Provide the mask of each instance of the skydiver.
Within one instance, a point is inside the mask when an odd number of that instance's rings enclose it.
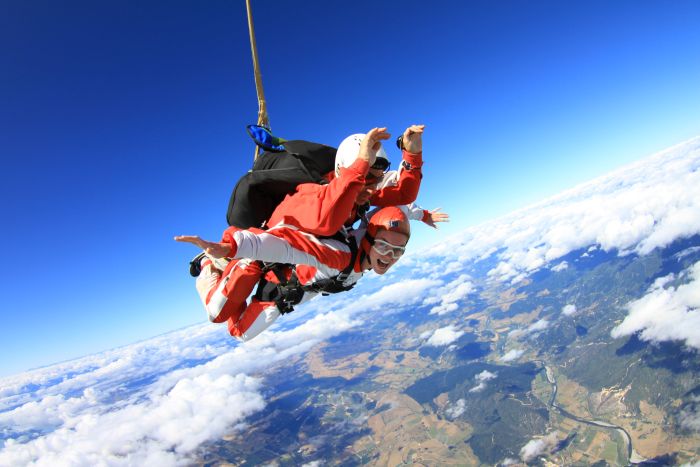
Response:
[[[294,304],[306,301],[319,293],[332,293],[348,290],[370,269],[380,275],[386,273],[403,254],[410,237],[410,224],[405,212],[398,207],[384,207],[375,212],[365,227],[352,231],[345,242],[337,239],[317,237],[288,225],[281,224],[266,230],[255,229],[235,230],[223,242],[210,242],[195,236],[177,236],[176,241],[191,243],[203,249],[207,255],[201,263],[201,271],[196,282],[198,292],[212,322],[228,322],[229,334],[242,341],[250,340],[266,329],[281,315],[291,295]],[[258,278],[251,285],[249,276],[237,274],[243,264],[257,264],[257,261],[292,264],[297,266],[285,269],[284,276],[268,272],[266,278],[273,286],[271,295],[253,298],[249,305],[246,301]],[[213,265],[216,259],[226,257],[240,260],[230,262],[222,272]]]
[[[286,197],[274,211],[267,225],[281,225],[322,236],[330,236],[351,226],[369,206],[370,200],[380,205],[391,202],[404,203],[415,200],[421,180],[423,125],[414,125],[406,129],[401,137],[404,141],[402,166],[401,170],[386,173],[389,163],[380,142],[390,137],[385,128],[376,128],[364,135],[353,135],[345,139],[338,149],[336,159],[335,176],[327,185],[309,184],[299,185],[294,193]],[[201,254],[194,261],[191,271],[194,276],[198,276],[202,267],[209,262],[217,269],[227,278],[227,284],[223,292],[228,298],[215,313],[210,312],[213,273],[208,273],[205,280],[198,279],[197,286],[211,321],[216,322],[228,321],[231,334],[235,336],[251,334],[232,324],[239,321],[235,318],[242,316],[247,306],[247,299],[265,272],[261,263],[250,259],[228,261]],[[434,211],[428,212],[415,207],[406,211],[414,219],[421,219],[429,225],[447,220],[447,214]],[[241,229],[230,226],[223,235],[222,243],[232,243],[232,235]],[[254,312],[260,313],[261,309],[254,299],[247,314],[249,319]],[[385,178],[381,190],[377,190],[377,184]]]

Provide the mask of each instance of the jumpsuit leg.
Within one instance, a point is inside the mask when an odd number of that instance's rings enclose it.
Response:
[[[232,318],[228,320],[228,325],[229,333],[238,340],[247,341],[255,337],[274,323],[274,322],[280,315],[279,311],[274,302],[263,301],[253,298],[251,302],[237,321]]]
[[[250,259],[232,260],[223,271],[216,270],[209,259],[202,262],[202,270],[196,281],[197,290],[208,314],[210,321],[217,323],[227,321],[229,332],[234,338],[243,341],[249,340],[256,336],[273,324],[280,314],[275,302],[261,301],[254,298],[248,306],[247,300],[264,274],[258,262]],[[233,241],[232,235],[238,228],[230,227],[224,232],[222,241],[229,243]],[[264,232],[258,229],[248,229],[252,231]]]
[[[246,309],[247,300],[263,274],[258,262],[248,259],[242,259],[238,261],[231,261],[223,272],[216,269],[205,260],[202,266],[202,271],[196,281],[196,288],[207,312],[210,321],[216,323],[226,322],[230,319],[237,321]]]
[[[201,265],[201,272],[196,281],[196,288],[207,313],[208,317],[211,322],[219,323],[227,321],[230,317],[239,317],[245,309],[247,299],[254,288],[262,273],[256,263],[249,260],[231,260],[223,270],[218,270],[209,258],[205,258]],[[221,242],[233,242],[233,234],[242,229],[231,226],[224,231]]]

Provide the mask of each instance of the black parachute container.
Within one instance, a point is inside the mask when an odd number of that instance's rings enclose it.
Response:
[[[231,195],[227,212],[228,225],[241,228],[260,227],[267,221],[276,207],[286,195],[294,192],[297,185],[304,183],[327,183],[324,175],[334,170],[335,157],[337,149],[326,145],[300,140],[290,140],[282,143],[285,151],[277,152],[268,151],[257,157],[251,170],[239,179]]]

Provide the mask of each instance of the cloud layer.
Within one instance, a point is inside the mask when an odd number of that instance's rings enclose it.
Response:
[[[201,443],[220,437],[234,425],[266,405],[260,391],[262,380],[247,374],[261,370],[289,356],[306,350],[316,343],[351,327],[353,322],[338,314],[328,314],[315,317],[292,331],[272,333],[258,340],[234,348],[202,364],[181,368],[150,367],[150,371],[140,373],[151,377],[164,372],[150,384],[133,388],[127,387],[139,379],[122,380],[121,372],[132,375],[139,370],[138,359],[133,359],[134,348],[126,348],[103,357],[112,361],[102,368],[97,369],[84,360],[73,362],[73,371],[82,373],[74,380],[68,379],[42,388],[39,400],[26,402],[0,414],[0,422],[9,436],[0,454],[0,465],[27,465],[35,461],[39,465],[60,465],[65,464],[96,465],[103,461],[113,465],[173,465],[185,461]],[[153,352],[152,357],[162,356],[167,359],[170,349],[177,348],[183,331],[143,345]],[[104,375],[104,368],[110,372],[119,367],[114,377]],[[24,388],[33,384],[28,377]],[[25,391],[18,396],[31,397]],[[105,394],[100,387],[108,388]]]
[[[477,292],[469,275],[456,276],[468,264],[478,260],[496,261],[487,273],[490,279],[512,283],[544,267],[564,275],[578,260],[566,255],[596,245],[607,251],[646,253],[684,237],[700,233],[700,137],[504,217],[472,228],[424,252],[408,254],[385,276],[370,275],[348,294],[312,300],[252,341],[236,346],[222,327],[210,325],[197,326],[122,348],[0,380],[0,465],[99,465],[175,465],[188,463],[198,447],[229,432],[265,406],[264,375],[275,365],[308,350],[319,342],[373,320],[389,319],[392,313],[414,306],[427,306],[431,314],[439,316],[456,311],[469,294]],[[700,349],[700,262],[682,276],[662,278],[642,298],[628,304],[629,315],[613,332],[614,338],[639,333],[643,340],[676,340]],[[427,345],[448,346],[465,333],[452,324],[420,335]],[[546,451],[556,439],[555,433],[522,446],[521,457],[527,461]],[[696,406],[688,407],[681,422],[690,430],[698,427]],[[483,390],[495,374],[484,371],[476,376],[473,392]],[[550,323],[541,319],[518,333],[528,335],[544,330]],[[454,419],[464,410],[465,400],[458,400],[446,413]],[[520,358],[525,351],[513,348],[500,358],[504,363]],[[578,312],[573,304],[561,309],[565,316]]]
[[[666,285],[675,277],[669,276],[658,279],[652,286],[646,295],[639,299],[629,303],[627,307],[629,313],[622,323],[612,330],[611,335],[616,338],[639,333],[639,337],[643,340],[655,342],[666,341],[680,341],[693,348],[700,349],[700,261],[684,272],[691,278],[690,282],[676,287]]]
[[[561,258],[574,251],[598,245],[605,251],[635,252],[645,254],[658,247],[663,247],[680,238],[700,234],[700,137],[689,141],[511,214],[471,228],[426,251],[423,256],[438,256],[463,263],[496,254],[499,263],[488,272],[491,278],[503,281],[517,281],[545,266],[559,272],[572,265]]]
[[[123,348],[0,380],[0,465],[133,465],[174,465],[187,464],[198,447],[203,443],[220,438],[266,404],[262,389],[266,383],[262,375],[272,366],[308,350],[319,342],[362,324],[365,318],[378,319],[406,306],[420,303],[428,288],[440,283],[430,279],[418,279],[382,286],[359,287],[342,300],[315,300],[294,318],[244,344],[236,345],[223,328],[207,324],[186,329]]]

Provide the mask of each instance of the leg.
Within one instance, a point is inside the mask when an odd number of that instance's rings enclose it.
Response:
[[[274,302],[259,301],[254,298],[245,310],[238,320],[232,318],[228,320],[228,328],[231,335],[241,341],[247,341],[255,337],[270,326],[280,315],[279,311]]]
[[[209,260],[205,259],[202,264],[202,271],[196,280],[196,287],[211,322],[220,323],[232,319],[237,321],[246,308],[246,301],[260,279],[262,275],[262,271],[256,261],[245,259],[238,261],[231,261],[223,272],[215,269]]]

